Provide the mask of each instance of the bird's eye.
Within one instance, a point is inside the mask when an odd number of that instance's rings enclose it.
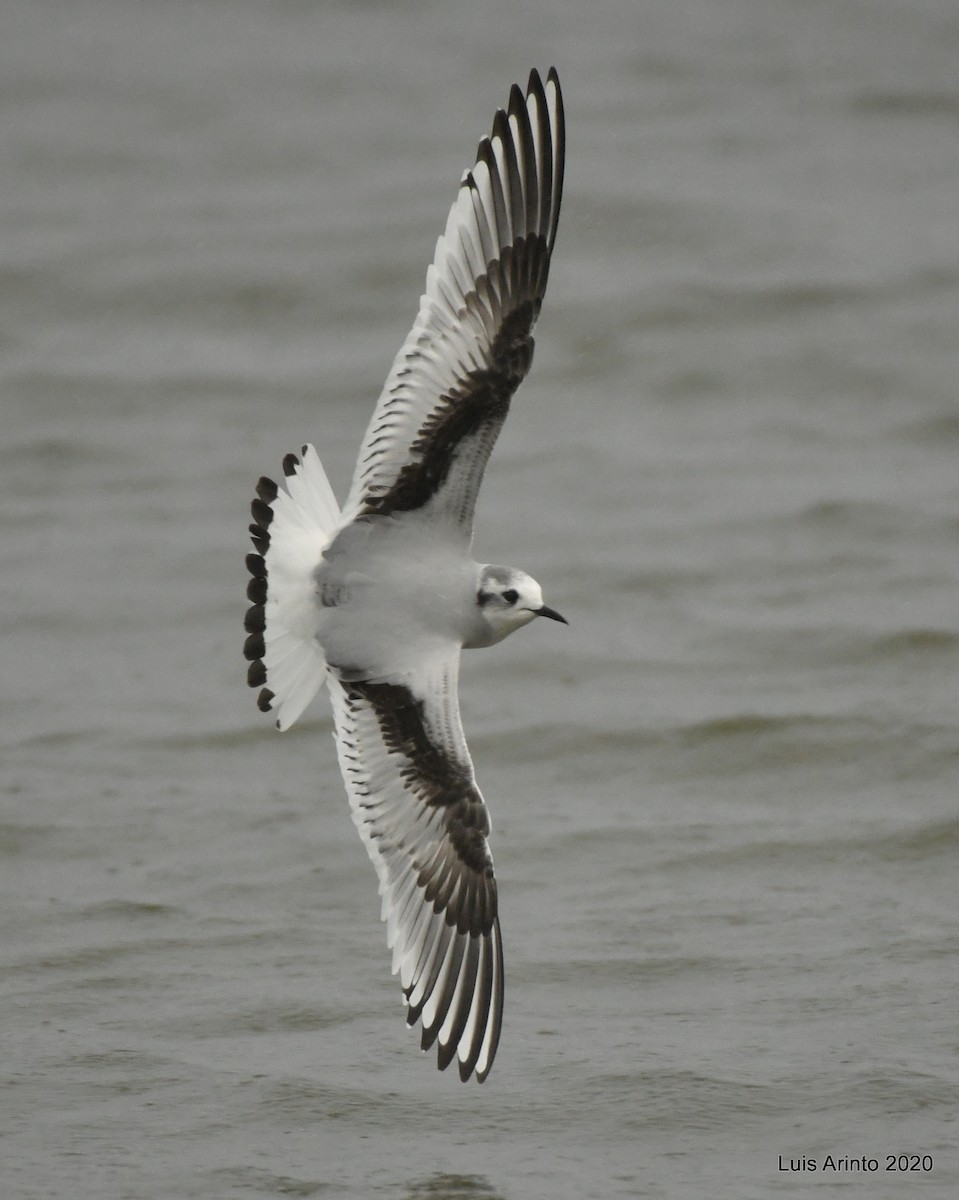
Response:
[[[504,601],[511,605],[517,601],[519,597],[517,590],[513,589],[508,589],[501,594]]]

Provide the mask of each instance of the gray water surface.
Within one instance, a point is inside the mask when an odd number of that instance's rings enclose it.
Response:
[[[489,4],[6,0],[0,37],[0,302],[3,800],[0,815],[0,1150],[3,1196],[16,1200],[213,1200],[294,1195],[413,1200],[612,1200],[619,1197],[953,1196],[959,1188],[957,1023],[959,431],[959,11],[950,0],[758,0]],[[492,820],[507,963],[506,1025],[495,1069],[482,1088],[439,1073],[407,1031],[379,920],[375,878],[350,821],[322,701],[282,738],[256,710],[241,657],[246,516],[254,482],[303,440],[314,440],[342,497],[375,395],[413,319],[426,268],[461,172],[513,81],[557,64],[569,117],[567,196],[534,365],[493,458],[478,512],[476,556],[530,569],[571,628],[545,622],[463,662],[462,713]],[[932,1156],[933,1168],[886,1172],[886,1155]]]

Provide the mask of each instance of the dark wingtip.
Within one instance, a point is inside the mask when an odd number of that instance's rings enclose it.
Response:
[[[497,109],[494,115],[492,127],[492,138],[498,137],[506,143],[510,138],[510,133],[507,114],[503,109]]]
[[[269,688],[263,688],[259,694],[257,701],[257,706],[260,711],[264,712],[271,711],[272,703],[275,694]]]
[[[437,1062],[439,1070],[445,1070],[453,1060],[456,1054],[456,1041],[452,1039],[447,1045],[439,1044],[437,1054]],[[462,1068],[460,1072],[462,1078]]]

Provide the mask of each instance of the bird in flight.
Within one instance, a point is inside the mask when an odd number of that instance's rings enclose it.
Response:
[[[258,705],[285,731],[326,682],[331,697],[338,757],[354,820],[377,873],[393,973],[399,972],[410,1027],[421,1021],[423,1050],[437,1045],[440,1070],[457,1060],[461,1079],[486,1079],[498,1048],[503,1010],[503,957],[486,805],[478,788],[460,717],[457,689],[460,649],[492,645],[539,616],[566,621],[544,602],[541,586],[521,569],[474,562],[470,553],[475,502],[486,463],[533,355],[532,329],[543,301],[562,197],[565,137],[562,93],[554,68],[544,81],[532,70],[525,93],[515,84],[462,180],[433,259],[414,326],[394,361],[362,443],[349,494],[341,512],[313,445],[283,459],[284,487],[263,476],[253,499],[245,650],[249,686],[259,689]]]

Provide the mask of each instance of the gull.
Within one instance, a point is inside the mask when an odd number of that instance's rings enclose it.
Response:
[[[490,646],[538,617],[566,620],[544,602],[540,584],[520,569],[474,562],[470,553],[475,501],[488,458],[533,355],[532,332],[544,295],[562,197],[565,134],[562,96],[555,68],[544,81],[533,69],[525,93],[515,83],[465,174],[435,252],[414,326],[395,359],[364,436],[349,494],[341,512],[313,445],[283,459],[284,487],[263,476],[257,485],[250,533],[257,552],[250,554],[245,654],[260,710],[273,712],[278,730],[288,729],[326,682],[332,702],[338,760],[356,825],[377,873],[393,973],[400,976],[410,1027],[421,1021],[423,1051],[436,1044],[440,1070],[457,1061],[461,1080],[487,1078],[500,1040],[504,988],[503,956],[486,805],[477,784],[458,709],[460,649]]]

